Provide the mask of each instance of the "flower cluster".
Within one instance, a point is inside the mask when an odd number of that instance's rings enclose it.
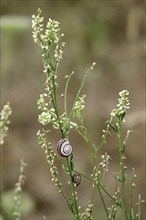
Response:
[[[52,123],[53,127],[56,129],[58,129],[59,125],[58,126],[57,118],[55,113],[55,109],[53,107],[49,109],[48,106],[48,104],[45,99],[47,96],[47,94],[45,93],[43,94],[42,95],[41,93],[40,98],[37,103],[38,105],[38,109],[42,110],[42,113],[39,115],[38,120],[40,123],[40,124],[44,125],[48,125],[48,124]]]
[[[21,159],[20,173],[18,181],[15,185],[14,198],[14,205],[12,214],[15,220],[19,220],[21,216],[19,211],[19,207],[21,202],[21,198],[22,186],[24,185],[26,178],[25,172],[25,168],[27,164],[22,160]]]
[[[91,219],[91,217],[93,210],[93,202],[90,202],[88,205],[88,206],[83,213],[80,214],[80,218],[83,220]]]
[[[43,30],[43,23],[44,17],[40,17],[41,11],[42,10],[38,9],[38,14],[37,16],[33,15],[32,16],[32,30],[33,28],[32,35],[35,43],[38,43],[42,48],[43,46],[42,41],[43,40],[41,39],[45,37],[41,34]]]
[[[112,206],[108,208],[109,212],[109,218],[110,220],[115,219],[115,218],[117,211],[117,205],[119,202],[119,198],[118,197],[120,196],[118,196],[120,192],[120,188],[118,186],[118,181],[120,180],[117,180],[117,181],[114,193],[112,197],[113,198],[112,202]]]
[[[110,130],[110,125],[108,123],[107,126],[105,130],[102,130],[102,134],[103,132],[102,137],[102,141],[101,145],[105,144],[106,143],[106,139],[108,135],[109,134],[110,134],[109,128]],[[112,119],[111,117],[110,122]]]
[[[54,182],[55,186],[58,186],[59,188],[59,192],[60,190],[62,191],[61,189],[62,183],[59,182],[58,175],[58,170],[56,166],[55,165],[55,161],[56,155],[53,150],[51,143],[47,141],[46,133],[43,129],[41,133],[40,129],[37,134],[40,146],[45,150],[46,158],[46,159],[50,166],[50,171],[52,178],[52,182]]]
[[[107,172],[108,172],[109,164],[109,160],[112,158],[106,153],[103,155],[102,155],[100,159],[101,159],[101,162],[99,164],[102,168],[104,170]]]
[[[99,185],[98,184],[99,176],[101,173],[100,169],[99,171],[96,165],[95,167],[94,165],[93,172],[91,175],[92,180],[93,178],[93,183],[92,187],[95,188],[95,186]]]
[[[110,114],[113,116],[117,116],[119,118],[123,119],[126,113],[126,110],[130,108],[130,105],[128,97],[129,93],[127,90],[124,90],[119,93],[120,98],[118,99],[119,103],[117,105],[118,108],[117,109],[113,109],[112,113]]]
[[[48,69],[51,73],[53,68],[54,68],[52,60],[50,56],[51,45],[54,44],[55,44],[54,57],[56,61],[56,63],[59,63],[62,58],[63,51],[62,48],[63,47],[65,46],[65,42],[62,42],[61,38],[65,35],[62,33],[60,33],[60,29],[59,27],[60,23],[58,21],[50,19],[49,17],[49,19],[46,26],[45,33],[42,33],[43,29],[43,22],[44,18],[42,17],[41,16],[41,11],[42,10],[38,9],[38,15],[32,15],[32,31],[35,44],[36,42],[41,47],[42,51],[42,55],[44,59],[44,72],[48,72]]]
[[[77,127],[77,123],[74,122],[70,120],[69,119],[65,114],[64,112],[60,117],[60,122],[62,126],[62,129],[64,133],[67,133],[66,129],[67,125],[69,129],[72,129]]]
[[[47,110],[49,111],[43,112],[39,115],[39,119],[38,119],[41,124],[46,125],[53,121],[56,121],[56,116],[54,112],[54,108],[49,109]]]
[[[48,104],[45,99],[47,96],[47,95],[45,92],[44,94],[40,94],[40,97],[37,103],[38,105],[38,109],[42,110],[43,111],[47,111],[48,109]]]
[[[8,129],[7,125],[10,123],[9,118],[12,112],[11,108],[10,107],[9,103],[8,103],[5,105],[4,106],[0,114],[0,144],[1,146],[4,142],[4,139],[7,133]]]
[[[87,95],[81,95],[83,96],[79,97],[74,106],[73,111],[73,117],[75,117],[81,121],[82,123],[83,119],[83,111],[85,107],[85,100],[84,100],[86,96]]]

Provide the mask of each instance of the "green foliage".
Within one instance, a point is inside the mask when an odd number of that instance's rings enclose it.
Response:
[[[1,30],[3,30],[10,36],[14,36],[21,32],[26,30],[26,29],[30,28],[30,22],[31,22],[29,18],[30,17],[22,16],[3,16],[2,15],[0,24]]]
[[[34,201],[33,201],[31,196],[25,192],[21,192],[21,203],[19,209],[19,211],[23,217],[23,215],[27,216],[27,214],[28,214],[33,210],[34,210],[35,205]],[[10,219],[14,219],[14,217],[12,217],[11,213],[13,208],[14,196],[14,192],[15,191],[11,190],[9,191],[8,191],[4,193],[3,194],[3,199],[2,197],[3,202],[3,206],[4,206],[5,213],[10,213],[9,216]]]
[[[52,181],[58,189],[75,219],[80,220],[91,220],[93,219],[95,207],[98,209],[95,198],[97,194],[102,203],[107,220],[113,220],[117,219],[117,214],[120,209],[123,215],[123,218],[127,220],[140,219],[140,208],[141,200],[139,197],[138,208],[138,213],[136,216],[133,201],[133,186],[135,186],[134,179],[134,174],[132,174],[130,196],[129,194],[130,201],[130,205],[126,204],[125,193],[125,187],[127,176],[127,168],[125,164],[126,154],[126,150],[128,143],[128,139],[130,131],[127,131],[126,137],[124,139],[122,129],[125,122],[125,117],[130,104],[128,98],[129,92],[126,90],[121,91],[119,94],[120,97],[118,101],[117,108],[112,110],[110,118],[107,122],[107,126],[105,130],[103,130],[102,140],[100,144],[95,145],[92,140],[88,130],[85,125],[84,122],[85,95],[81,94],[84,83],[89,72],[93,70],[95,64],[94,62],[87,71],[79,88],[69,113],[67,98],[69,83],[73,75],[73,71],[69,76],[66,76],[67,79],[63,96],[64,112],[60,112],[58,97],[58,80],[57,82],[58,68],[59,64],[62,58],[64,42],[62,40],[63,35],[60,31],[59,22],[51,19],[48,21],[45,30],[43,24],[43,17],[41,17],[41,10],[38,8],[38,15],[32,15],[32,25],[34,42],[37,43],[41,50],[43,59],[45,78],[46,76],[45,85],[45,90],[38,101],[38,108],[41,112],[39,116],[39,122],[46,127],[37,133],[40,146],[44,149],[47,161],[50,167],[50,172],[52,177]],[[92,173],[88,176],[78,172],[74,161],[73,152],[67,156],[65,153],[72,149],[69,142],[70,134],[74,129],[87,144],[91,153],[92,169]],[[111,157],[105,152],[101,157],[99,154],[107,141],[108,136],[111,134],[110,130],[114,131],[117,138],[118,144],[117,151],[120,157],[120,161],[118,174],[114,176],[115,180],[116,180],[114,192],[108,192],[106,188],[106,184],[104,181],[104,177],[109,170],[109,168]],[[81,209],[76,187],[80,184],[81,176],[91,181],[92,185],[92,193],[85,211]],[[61,162],[62,166],[68,177],[68,182],[70,186],[71,196],[68,196],[63,185],[60,181],[58,168],[56,164],[57,160]],[[61,137],[61,139],[58,144],[57,148],[58,156],[54,151],[54,147],[52,143],[48,141],[49,137],[52,133],[54,129],[58,131]],[[105,194],[109,198],[111,205],[109,208],[106,203]],[[63,160],[58,159],[61,155],[65,159]]]

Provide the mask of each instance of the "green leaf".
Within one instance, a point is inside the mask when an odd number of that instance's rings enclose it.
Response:
[[[73,214],[74,216],[76,214],[74,204],[72,200],[71,199],[67,201],[68,205],[68,206]]]
[[[26,215],[30,213],[30,212],[34,210],[35,206],[35,202],[31,196],[27,193],[25,192],[21,192],[21,200],[20,209],[19,207],[20,212],[22,215]],[[2,197],[3,202],[4,210],[8,212],[6,213],[10,213],[13,208],[14,197],[14,193],[13,190],[8,191],[3,193],[3,199]]]
[[[118,128],[117,125],[115,126],[111,123],[109,121],[108,123],[113,130],[117,133],[118,132]]]
[[[50,65],[53,71],[57,70],[56,69],[56,65],[50,62]]]
[[[123,121],[123,120],[126,114],[125,110],[122,114],[121,112],[115,115],[121,120],[119,121]]]

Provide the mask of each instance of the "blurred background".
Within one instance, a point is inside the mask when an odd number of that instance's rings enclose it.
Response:
[[[60,21],[62,31],[65,35],[64,40],[66,44],[58,75],[58,80],[60,84],[59,91],[59,100],[63,90],[65,81],[64,76],[72,71],[76,71],[70,86],[68,97],[68,104],[71,105],[85,72],[93,62],[97,63],[93,72],[89,76],[87,80],[83,91],[87,96],[86,100],[85,121],[95,144],[99,144],[101,140],[102,131],[105,127],[105,122],[109,119],[110,113],[117,103],[118,95],[119,91],[126,89],[130,92],[130,98],[131,108],[128,112],[124,129],[124,135],[127,129],[134,131],[130,135],[127,153],[128,183],[133,166],[135,167],[137,175],[136,183],[137,187],[135,191],[134,202],[136,202],[138,197],[138,192],[142,194],[143,200],[145,193],[145,148],[144,144],[145,108],[144,104],[145,92],[145,31],[145,20],[144,1],[138,0],[97,1],[83,0],[51,0],[53,1],[29,0],[1,0],[1,9],[0,13],[1,19],[0,27],[1,67],[1,108],[8,100],[12,108],[12,112],[11,121],[8,134],[3,149],[3,184],[5,201],[8,207],[10,200],[11,191],[18,178],[19,172],[20,158],[24,158],[28,165],[26,174],[27,180],[24,189],[24,197],[23,206],[24,220],[40,220],[45,218],[50,220],[63,219],[70,219],[70,213],[66,207],[65,203],[50,180],[49,167],[46,162],[44,153],[39,147],[36,134],[38,129],[41,127],[38,122],[38,118],[37,101],[40,93],[43,93],[43,84],[45,79],[43,73],[43,67],[40,52],[34,43],[32,38],[31,21],[31,15],[37,13],[37,7],[41,8],[46,22],[49,17]],[[71,142],[74,147],[75,168],[90,176],[92,165],[89,152],[85,144],[74,131],[71,135]],[[114,172],[119,170],[119,158],[116,137],[113,135],[102,150],[101,154],[108,152],[112,158],[109,171],[105,179],[106,185],[111,193],[114,185],[113,171]],[[87,206],[91,193],[90,189],[91,183],[83,179],[81,184],[78,189],[81,204],[84,209]],[[96,218],[101,219],[105,219],[102,209],[101,201],[97,199],[98,210]],[[59,135],[54,133],[51,138],[55,145],[59,140]],[[128,197],[129,186],[127,182],[126,192]],[[144,207],[142,213],[142,219],[144,219]],[[62,181],[63,181],[63,174],[60,169]],[[110,204],[108,198],[106,204]],[[123,219],[119,213],[119,219]]]

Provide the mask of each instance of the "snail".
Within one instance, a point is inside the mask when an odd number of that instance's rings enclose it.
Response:
[[[72,148],[68,140],[64,138],[65,139],[62,139],[58,142],[57,149],[58,154],[63,157],[67,157],[72,154]]]
[[[72,179],[76,186],[78,186],[81,182],[81,175],[80,174],[76,172],[76,173],[73,174]]]

